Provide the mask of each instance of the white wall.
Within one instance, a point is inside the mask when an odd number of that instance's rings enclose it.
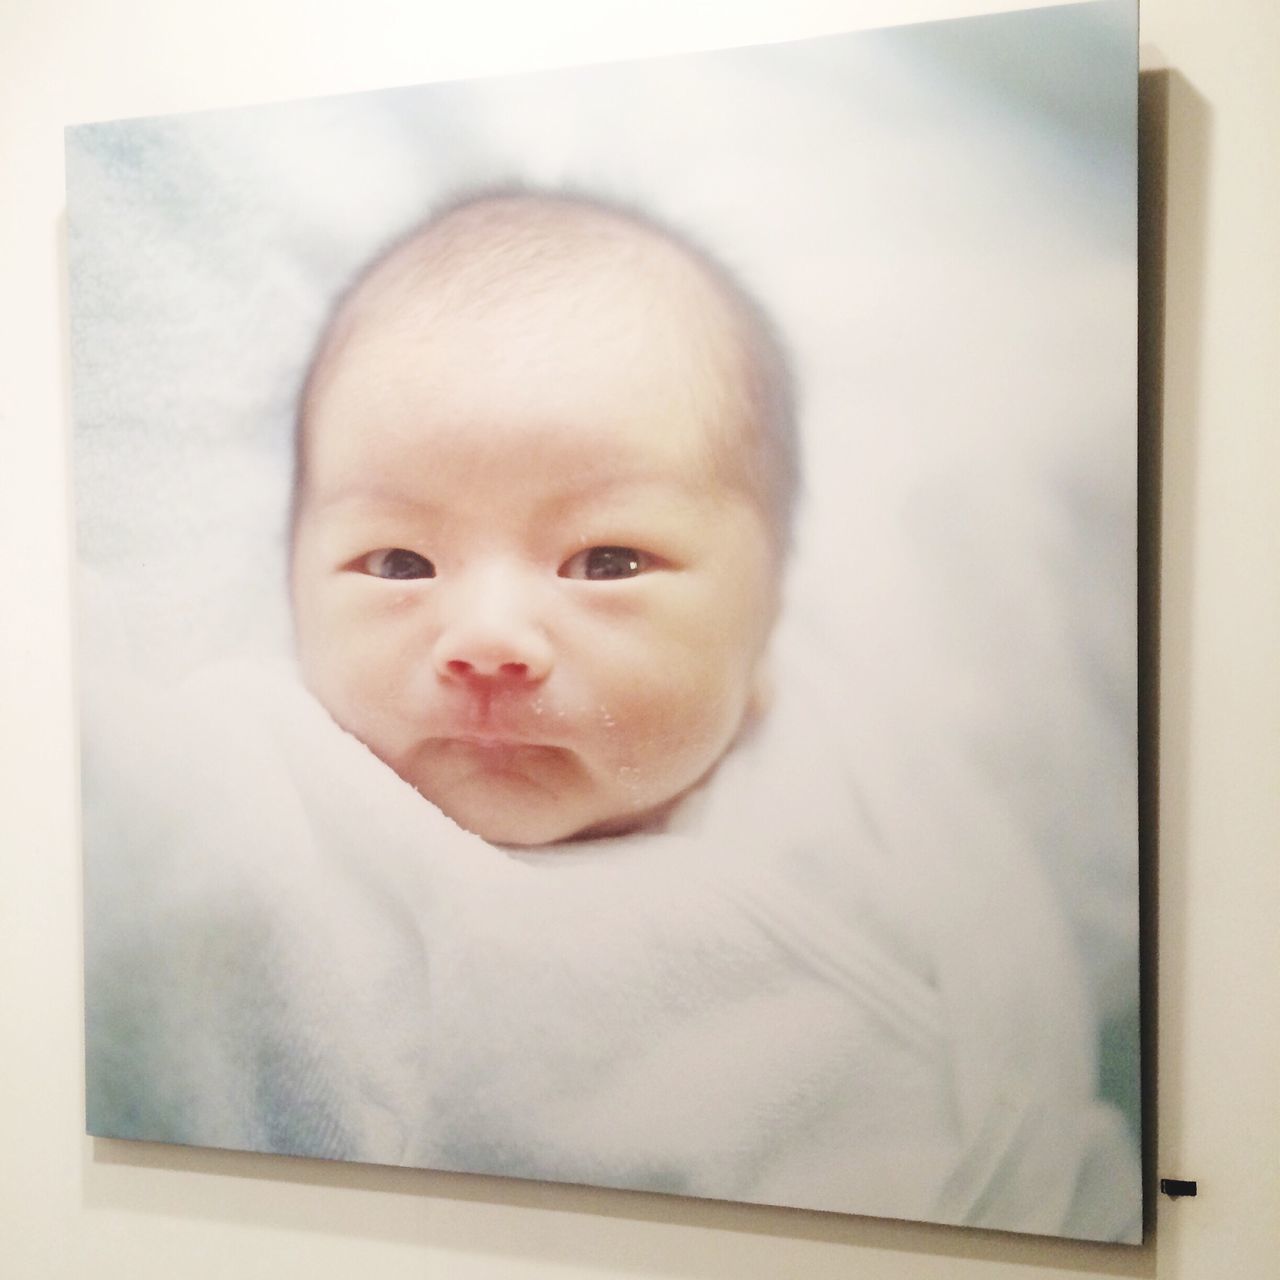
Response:
[[[1197,1200],[1155,1203],[1155,1230],[1137,1251],[619,1193],[88,1140],[81,1133],[79,882],[69,628],[69,528],[61,126],[67,123],[343,91],[476,73],[803,35],[846,27],[874,10],[926,17],[930,0],[620,3],[592,0],[431,5],[411,0],[258,0],[7,0],[0,10],[0,880],[0,1003],[6,1030],[0,1054],[0,1274],[17,1278],[162,1276],[581,1277],[950,1277],[1155,1276],[1162,1280],[1268,1277],[1280,1271],[1280,983],[1280,663],[1280,428],[1280,242],[1279,83],[1270,59],[1280,47],[1280,11],[1268,0],[1146,0],[1142,35],[1146,76],[1146,251],[1147,282],[1146,403],[1163,411],[1163,445],[1150,470],[1162,479],[1159,574],[1147,596],[1160,607],[1158,874],[1149,883],[1158,903],[1158,1157],[1151,1173],[1199,1178]]]

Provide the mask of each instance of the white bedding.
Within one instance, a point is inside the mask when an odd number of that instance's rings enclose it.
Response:
[[[1063,915],[1035,860],[990,827],[980,853],[882,825],[847,735],[826,731],[821,682],[792,669],[768,717],[660,832],[517,853],[492,847],[455,826],[332,722],[282,664],[217,667],[160,692],[116,669],[88,672],[84,687],[90,1130],[99,1134],[488,1172],[1109,1239],[1132,1233],[1136,1164],[1122,1120],[1095,1100],[1094,1028],[1083,973]]]

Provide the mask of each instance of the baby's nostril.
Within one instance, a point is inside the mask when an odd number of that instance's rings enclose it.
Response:
[[[446,672],[455,678],[469,680],[488,680],[523,681],[529,679],[530,671],[527,663],[510,661],[494,663],[482,662],[478,663],[464,659],[450,659],[445,664]]]

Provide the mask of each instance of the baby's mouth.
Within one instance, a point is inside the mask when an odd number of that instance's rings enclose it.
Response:
[[[441,750],[466,752],[479,756],[507,756],[547,754],[565,754],[565,748],[517,734],[504,732],[480,733],[467,731],[437,736],[429,741]]]
[[[573,753],[564,747],[531,741],[517,736],[470,733],[431,739],[425,745],[437,765],[452,769],[461,769],[466,775],[476,778],[518,778],[528,782],[562,776],[573,767]]]
[[[480,752],[495,751],[513,751],[523,749],[547,749],[544,744],[533,742],[520,736],[505,734],[491,734],[462,733],[455,735],[443,736],[436,740],[446,747],[453,746],[472,749]]]

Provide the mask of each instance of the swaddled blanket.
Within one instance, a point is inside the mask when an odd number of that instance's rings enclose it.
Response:
[[[1094,1098],[1093,1028],[1067,930],[1034,862],[991,836],[980,861],[957,857],[937,832],[883,826],[850,741],[793,650],[772,709],[658,832],[528,851],[496,849],[457,827],[329,719],[286,667],[223,667],[160,693],[116,670],[88,670],[84,686],[89,1124],[92,1133],[632,1187],[789,1205],[1109,1238],[1131,1238],[1136,1167],[1122,1123]]]

